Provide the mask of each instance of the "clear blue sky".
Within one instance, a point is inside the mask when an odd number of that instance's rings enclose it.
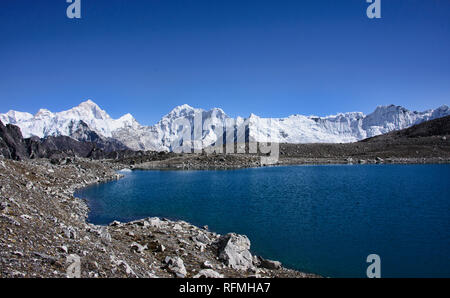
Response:
[[[364,12],[368,5],[365,0],[294,0],[290,1],[240,0],[82,0],[82,20],[68,19],[65,14],[67,4],[65,0],[0,0],[0,113],[13,109],[35,113],[41,107],[56,111],[69,108],[90,97],[115,118],[129,111],[143,124],[154,124],[175,106],[186,103],[201,108],[221,107],[230,116],[248,116],[251,112],[264,117],[283,117],[294,113],[324,115],[353,111],[372,112],[377,105],[394,103],[415,110],[422,110],[450,103],[450,0],[382,0],[382,19],[369,20]]]

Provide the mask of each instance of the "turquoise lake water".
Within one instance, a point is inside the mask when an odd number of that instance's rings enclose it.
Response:
[[[199,226],[208,225],[210,229],[219,233],[235,232],[248,235],[251,241],[252,252],[270,259],[280,260],[287,267],[331,277],[365,277],[367,265],[366,258],[369,254],[378,254],[381,259],[381,277],[450,277],[450,165],[327,165],[323,166],[304,166],[274,167],[218,171],[134,171],[126,174],[125,179],[92,186],[77,192],[76,196],[87,199],[91,210],[88,221],[97,224],[107,224],[115,220],[126,221],[153,216],[184,220]]]

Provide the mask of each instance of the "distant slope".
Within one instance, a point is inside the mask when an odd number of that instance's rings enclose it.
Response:
[[[0,120],[0,154],[4,157],[9,159],[20,160],[28,158],[29,155],[27,151],[26,146],[19,127],[9,124],[5,126]]]
[[[360,142],[377,142],[390,140],[395,142],[401,140],[405,138],[414,138],[437,137],[445,137],[450,135],[450,116],[446,116],[441,118],[435,119],[421,123],[405,129],[391,132],[386,134],[374,137],[363,140]]]
[[[137,154],[115,140],[110,140],[99,137],[95,132],[83,131],[87,141],[79,141],[67,136],[51,136],[44,138],[33,137],[24,139],[19,127],[11,124],[4,125],[0,120],[0,155],[8,159],[21,160],[25,160],[31,158],[56,158],[76,156],[93,158],[97,159],[109,157],[114,158]]]
[[[385,159],[394,158],[402,158],[419,159],[423,158],[450,159],[450,116],[444,117],[424,122],[402,130],[390,132],[386,134],[362,140],[358,142],[341,144],[280,144],[280,153],[282,158],[321,159],[345,159],[352,158],[354,161],[381,158]]]

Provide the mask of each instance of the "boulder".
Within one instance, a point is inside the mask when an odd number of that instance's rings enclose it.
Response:
[[[176,275],[176,277],[182,278],[186,277],[187,272],[183,261],[180,257],[171,257],[167,256],[164,261],[167,265],[167,270],[172,273]]]
[[[278,261],[269,260],[259,257],[260,261],[260,265],[259,266],[263,268],[274,270],[280,269],[281,267],[281,263]]]
[[[113,221],[113,222],[108,225],[111,226],[121,226],[122,225],[121,222],[120,222],[116,220]]]
[[[134,251],[138,253],[142,253],[147,249],[147,245],[143,246],[138,243],[134,242],[130,245],[132,251]]]
[[[205,234],[200,232],[197,236],[194,237],[194,240],[201,243],[205,244],[209,244],[211,241]]]
[[[149,222],[150,226],[158,228],[161,227],[162,223],[162,222],[159,217],[148,218],[148,224]]]
[[[253,259],[251,254],[249,250],[250,248],[250,240],[244,235],[239,235],[234,233],[230,233],[223,236],[218,239],[218,247],[219,259],[223,261],[228,266],[234,269],[241,270],[246,270],[253,267]]]
[[[204,270],[198,271],[200,272],[193,277],[195,278],[221,278],[225,277],[221,274],[211,269],[202,269]]]
[[[106,243],[111,242],[112,238],[107,228],[103,226],[99,230],[99,234],[98,234],[102,240],[102,242]]]
[[[202,268],[207,269],[212,269],[213,267],[214,266],[210,263],[212,262],[206,261],[202,263],[201,266]]]

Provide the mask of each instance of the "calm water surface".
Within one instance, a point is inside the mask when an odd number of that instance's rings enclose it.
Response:
[[[328,166],[297,166],[218,171],[133,171],[120,180],[92,186],[77,192],[78,197],[87,198],[91,211],[88,221],[97,224],[107,224],[114,220],[127,221],[152,216],[157,216],[184,220],[200,226],[207,225],[214,231],[221,233],[234,232],[248,235],[252,243],[252,252],[267,258],[279,260],[286,266],[300,270],[333,277],[365,277],[367,265],[366,258],[369,254],[375,253],[381,256],[381,271],[383,277],[450,277],[450,165],[332,165]]]

